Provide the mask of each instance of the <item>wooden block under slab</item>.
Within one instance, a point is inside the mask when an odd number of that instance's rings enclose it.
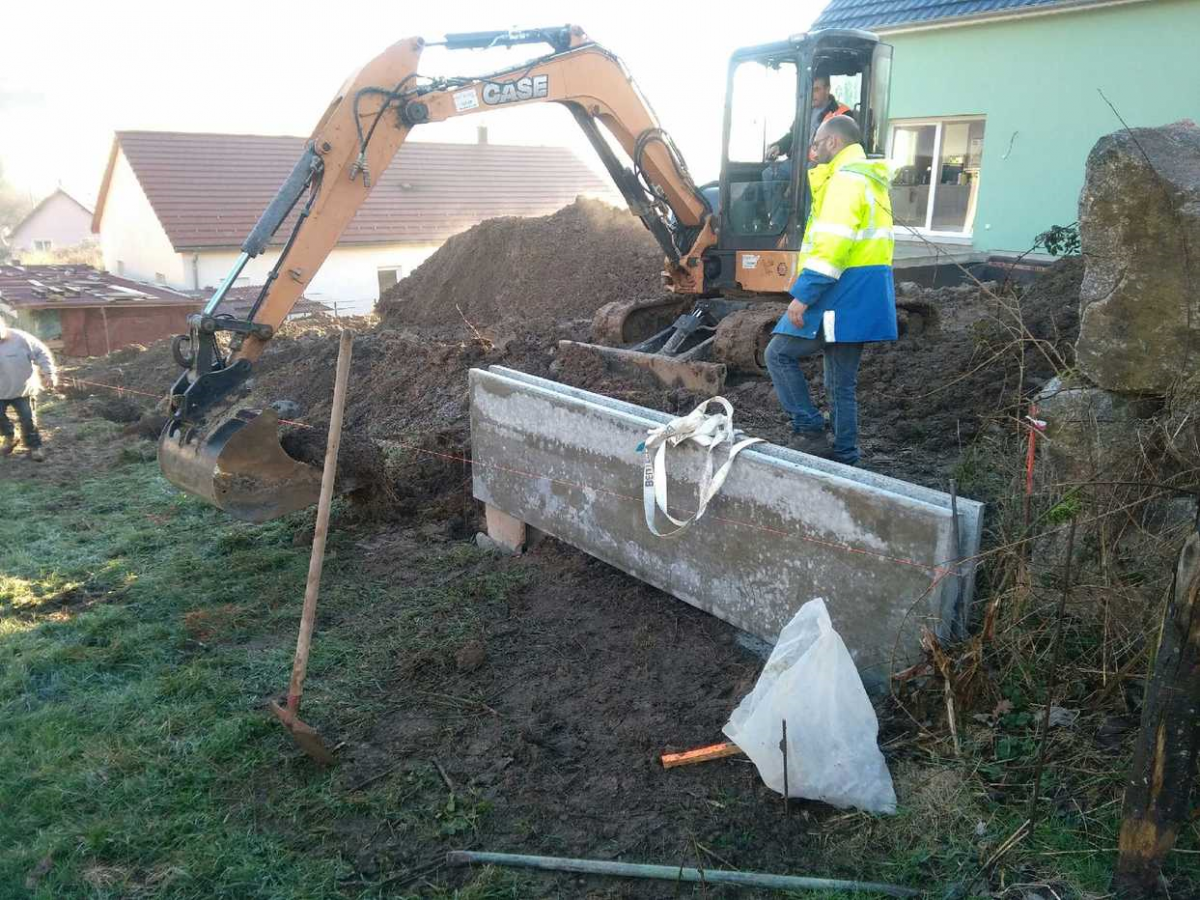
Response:
[[[489,504],[485,504],[485,512],[488,537],[498,544],[514,553],[520,553],[526,546],[528,535],[526,524],[522,521],[496,508]]]

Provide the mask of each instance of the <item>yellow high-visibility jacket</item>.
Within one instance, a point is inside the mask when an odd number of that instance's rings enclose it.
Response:
[[[894,241],[887,162],[867,159],[860,144],[844,147],[830,163],[816,166],[809,172],[812,204],[799,257],[799,277],[789,292],[808,307],[803,328],[797,329],[784,314],[773,333],[815,338],[820,333],[827,342],[867,342],[896,340],[897,328],[892,264]]]

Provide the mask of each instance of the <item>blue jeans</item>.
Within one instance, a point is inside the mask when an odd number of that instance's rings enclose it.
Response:
[[[9,438],[14,437],[14,428],[6,413],[10,405],[17,416],[21,429],[23,444],[29,449],[35,449],[41,447],[42,443],[40,435],[36,425],[36,420],[32,399],[28,397],[20,397],[8,399],[0,399],[0,437]]]
[[[818,337],[811,339],[779,334],[771,339],[765,354],[770,376],[782,406],[789,415],[794,432],[823,433],[825,420],[812,401],[807,381],[799,366],[800,359],[824,351],[824,382],[831,412],[830,423],[834,438],[833,458],[844,463],[855,464],[859,461],[856,389],[859,365],[863,348],[863,343],[825,342],[818,332]]]

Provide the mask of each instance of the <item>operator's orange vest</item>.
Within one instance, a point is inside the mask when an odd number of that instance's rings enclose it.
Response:
[[[838,106],[833,110],[828,112],[822,119],[822,123],[833,117],[845,114],[851,112],[850,107],[844,104],[839,102]],[[810,149],[808,157],[810,162],[816,162],[815,149],[810,143]]]

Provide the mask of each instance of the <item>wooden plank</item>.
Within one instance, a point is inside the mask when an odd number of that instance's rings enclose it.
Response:
[[[663,767],[667,769],[694,764],[740,755],[744,752],[735,744],[731,742],[720,743],[679,753],[662,754],[661,759]]]
[[[1200,533],[1192,532],[1179,554],[1172,597],[1162,626],[1153,674],[1146,690],[1140,731],[1126,787],[1117,863],[1113,886],[1120,898],[1158,897],[1161,869],[1181,830],[1190,820],[1189,807],[1200,744],[1200,719],[1196,714],[1200,701]]]
[[[487,503],[485,507],[485,513],[488,537],[498,544],[514,553],[519,553],[524,549],[527,538],[527,530],[524,522]]]

